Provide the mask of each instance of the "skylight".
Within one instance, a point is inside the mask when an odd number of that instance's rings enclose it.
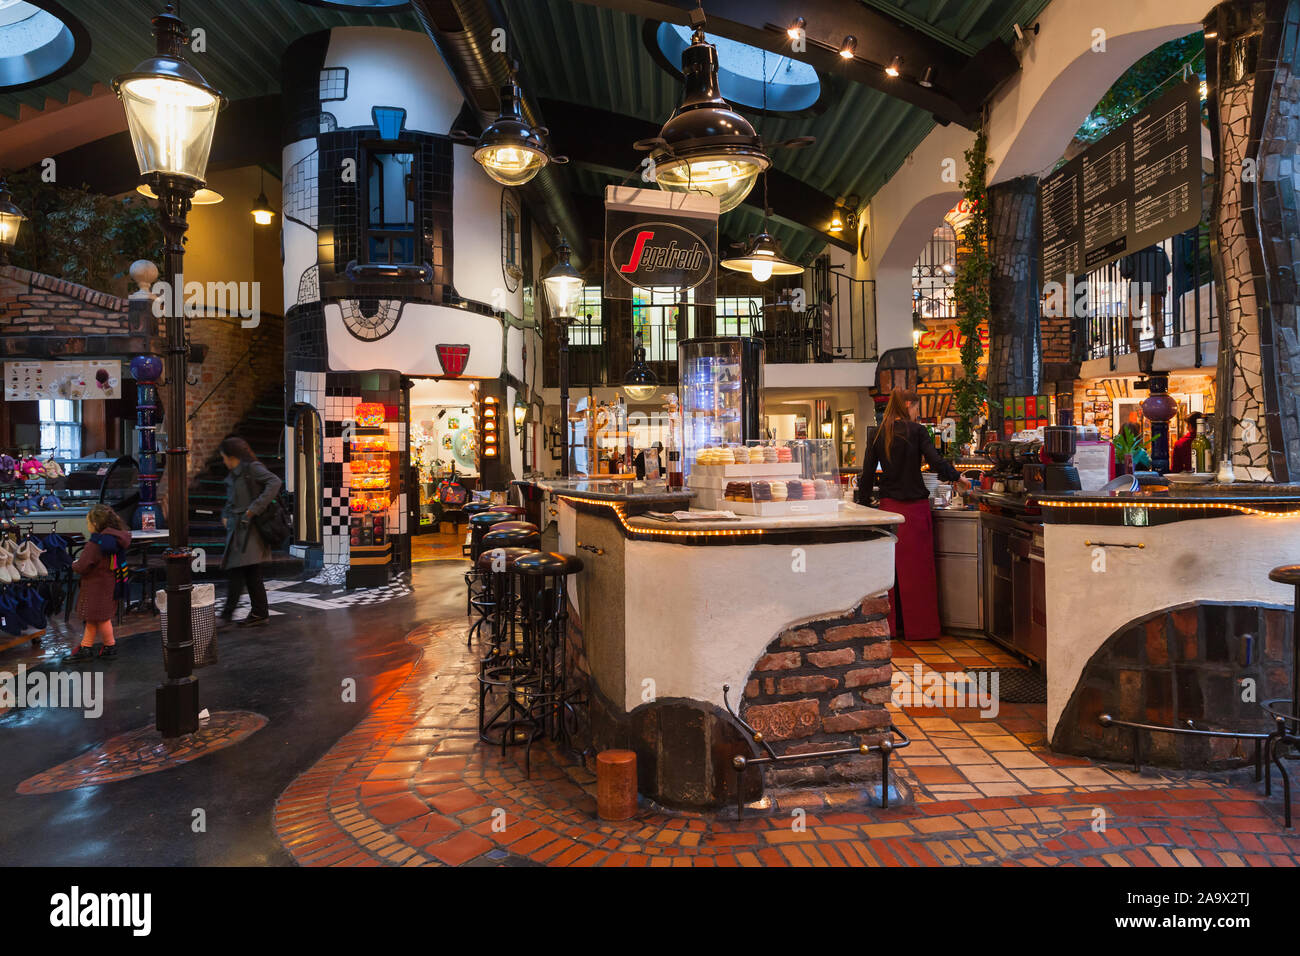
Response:
[[[84,30],[76,21],[59,16],[25,0],[0,0],[0,90],[13,90],[32,86],[65,73],[78,53],[83,60],[89,49]]]
[[[813,106],[821,95],[821,85],[815,69],[802,61],[718,36],[706,33],[706,39],[716,46],[720,63],[719,84],[723,97],[732,103],[762,109],[764,101],[764,77],[767,83],[767,109],[773,111],[799,111]],[[675,70],[679,70],[682,52],[690,45],[691,28],[663,22],[656,31],[656,40],[661,52]]]

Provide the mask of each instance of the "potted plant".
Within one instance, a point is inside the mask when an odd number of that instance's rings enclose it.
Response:
[[[1125,426],[1114,435],[1112,442],[1116,457],[1118,474],[1134,474],[1136,464],[1145,464],[1146,468],[1150,468],[1149,443],[1137,429]]]

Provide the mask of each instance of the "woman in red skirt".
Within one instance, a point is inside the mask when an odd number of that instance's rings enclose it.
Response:
[[[918,423],[919,401],[917,394],[897,387],[891,393],[881,423],[867,443],[857,495],[858,504],[870,504],[878,464],[882,472],[879,483],[880,509],[902,515],[905,521],[896,527],[896,581],[890,592],[892,637],[908,640],[932,640],[940,638],[932,520],[928,494],[921,475],[922,458],[941,479],[968,489],[972,486],[937,451],[925,426]]]

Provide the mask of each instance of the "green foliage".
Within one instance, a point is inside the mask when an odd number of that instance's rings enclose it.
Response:
[[[122,293],[128,290],[127,271],[132,261],[139,259],[161,260],[162,234],[155,212],[142,197],[115,198],[91,192],[87,187],[74,188],[41,182],[41,168],[36,165],[9,178],[13,200],[30,220],[24,224],[11,258],[15,266],[65,279],[100,291]]]
[[[1183,66],[1189,65],[1193,73],[1203,77],[1205,73],[1204,35],[1199,31],[1162,45],[1137,61],[1113,84],[1089,115],[1075,135],[1076,140],[1086,143],[1096,142],[1131,118],[1172,84],[1178,82]]]
[[[989,282],[991,267],[987,249],[988,223],[987,170],[991,162],[987,154],[987,136],[981,131],[972,147],[964,153],[968,171],[960,187],[972,213],[962,229],[960,245],[966,253],[960,259],[954,287],[958,329],[964,340],[961,350],[962,377],[953,382],[954,408],[956,423],[955,441],[948,446],[950,455],[955,455],[959,447],[972,439],[977,418],[987,397],[987,385],[979,376],[978,364],[983,352],[978,329],[989,317]]]
[[[1136,455],[1139,450],[1150,452],[1150,442],[1138,431],[1121,429],[1112,436],[1112,442],[1117,456],[1121,461],[1128,455]]]

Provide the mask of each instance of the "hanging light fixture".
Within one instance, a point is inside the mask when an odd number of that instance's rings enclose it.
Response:
[[[522,431],[524,426],[528,418],[529,411],[529,407],[517,394],[512,409],[514,432],[518,436]]]
[[[191,205],[215,205],[224,201],[224,197],[214,190],[205,187],[197,190],[191,200]],[[158,196],[147,182],[136,186],[136,192],[150,199],[158,200]]]
[[[0,180],[0,265],[8,264],[8,254],[15,247],[22,224],[27,218],[13,202],[5,180]]]
[[[710,194],[719,200],[720,213],[726,213],[741,203],[751,191],[758,175],[772,165],[753,126],[729,105],[719,92],[718,75],[719,64],[716,47],[706,40],[703,21],[701,16],[696,23],[691,43],[682,54],[682,71],[685,81],[685,91],[681,103],[661,129],[659,137],[635,143],[636,148],[650,151],[656,184],[664,191]]]
[[[770,211],[767,205],[767,177],[765,172],[764,177],[764,216],[762,230],[758,235],[751,237],[740,256],[721,260],[721,265],[730,270],[748,273],[756,281],[765,282],[773,275],[790,275],[801,274],[805,268],[784,258],[779,241],[766,230]]]
[[[639,331],[635,336],[634,361],[623,378],[622,387],[628,398],[635,401],[646,401],[654,397],[658,388],[658,378],[645,361],[646,353],[643,343],[643,335]]]
[[[836,207],[831,220],[829,228],[830,232],[838,234],[843,232],[844,226],[844,222],[839,207]]]
[[[571,249],[566,240],[562,237],[557,252],[557,264],[543,277],[542,281],[550,313],[553,318],[566,324],[576,317],[577,304],[581,298],[584,282],[582,276],[570,263]]]
[[[522,113],[522,91],[512,75],[511,80],[500,88],[501,107],[497,118],[485,128],[477,140],[473,157],[494,181],[506,186],[522,186],[534,178],[547,163],[563,164],[568,161],[567,157],[551,155],[544,139],[548,131],[543,127],[534,127],[527,122]]]
[[[259,194],[251,211],[255,224],[261,226],[270,225],[274,219],[275,213],[271,208],[264,187],[264,172],[262,172],[260,182],[261,188]]]

